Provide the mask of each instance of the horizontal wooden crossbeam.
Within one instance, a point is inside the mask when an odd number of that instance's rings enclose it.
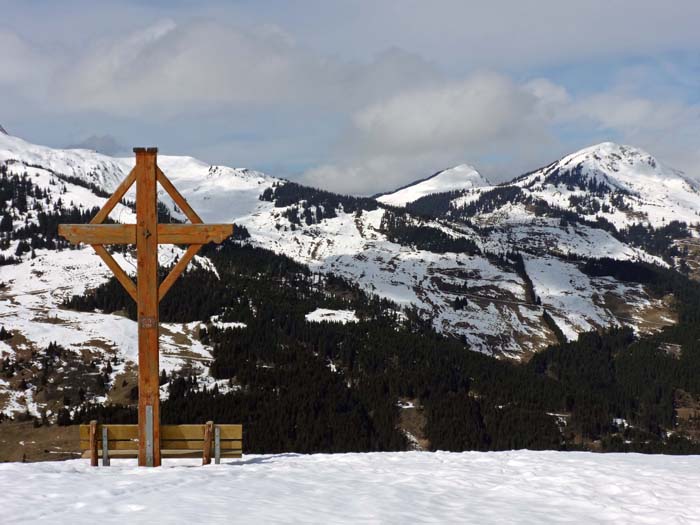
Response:
[[[233,234],[233,224],[158,224],[158,244],[206,244],[210,242],[220,243]]]
[[[65,224],[58,227],[58,233],[72,243],[83,243],[95,245],[114,244],[136,244],[136,224]],[[157,235],[159,244],[205,244],[211,242],[220,243],[231,235],[233,231],[233,224],[158,224]]]
[[[74,244],[83,243],[96,245],[109,244],[131,244],[136,242],[136,225],[111,224],[107,225],[97,224],[63,224],[58,226],[58,234]]]

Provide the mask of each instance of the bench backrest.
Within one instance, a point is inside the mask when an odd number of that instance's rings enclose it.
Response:
[[[205,424],[197,424],[195,425],[161,425],[160,429],[161,439],[161,450],[204,450]],[[107,450],[138,450],[138,425],[122,424],[106,425],[97,425],[96,438],[98,450],[103,450],[103,431],[107,432]],[[220,452],[223,457],[235,454],[242,454],[242,424],[214,424],[211,436],[211,450],[214,450],[215,437],[218,428]],[[80,444],[81,450],[90,450],[90,425],[80,425]]]

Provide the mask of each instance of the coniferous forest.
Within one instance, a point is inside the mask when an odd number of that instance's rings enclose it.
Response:
[[[678,324],[657,334],[640,338],[627,328],[581,335],[576,342],[561,342],[536,355],[527,363],[519,364],[470,351],[461,340],[437,334],[429,323],[412,311],[401,313],[390,302],[369,296],[353,284],[335,276],[314,274],[305,266],[271,252],[230,241],[219,247],[206,247],[205,253],[214,263],[220,277],[202,269],[192,269],[181,278],[161,305],[161,321],[186,322],[219,316],[220,321],[245,322],[246,328],[219,329],[210,324],[199,333],[202,340],[214,348],[210,374],[229,385],[227,389],[204,388],[193,374],[163,375],[161,381],[168,385],[169,399],[162,404],[163,423],[203,422],[209,420],[245,424],[245,449],[249,452],[316,452],[400,450],[410,446],[401,428],[400,398],[412,400],[423,407],[425,437],[434,450],[573,449],[678,453],[700,452],[700,446],[677,428],[675,401],[679,393],[700,394],[700,285],[676,272],[641,263],[598,259],[586,261],[582,268],[587,274],[619,276],[643,284],[658,295],[673,293],[677,299]],[[87,295],[69,299],[65,306],[80,310],[125,311],[134,319],[133,303],[114,279]],[[134,407],[84,405],[72,415],[62,414],[63,424],[97,420],[117,422],[136,421]],[[318,307],[356,310],[358,323],[309,323],[304,315]],[[407,226],[398,221],[391,227],[405,233]],[[670,344],[681,352],[667,352]]]

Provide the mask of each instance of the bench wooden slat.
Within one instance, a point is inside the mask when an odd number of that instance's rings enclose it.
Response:
[[[194,439],[203,440],[204,434],[204,425],[198,425],[161,425],[161,440],[186,439]]]
[[[219,427],[220,437],[221,440],[231,439],[235,440],[239,440],[243,439],[243,426],[239,424],[215,424],[215,427]]]
[[[138,425],[107,425],[109,439],[134,439],[138,438]],[[80,440],[89,440],[89,425],[80,425]],[[98,434],[101,434],[102,425],[98,425]]]
[[[204,425],[161,425],[161,439],[203,439],[204,431]],[[138,438],[138,425],[117,425],[107,424],[108,432],[109,440],[134,439]],[[242,425],[238,424],[215,424],[220,430],[221,439],[242,439]],[[89,440],[89,425],[80,425],[80,437],[81,441],[85,441]],[[101,433],[101,429],[102,425],[98,425],[98,433]]]
[[[161,448],[176,449],[203,450],[204,440],[161,440]],[[242,440],[221,440],[221,450],[229,450],[233,449],[240,450],[242,447]]]
[[[128,440],[124,440],[114,441],[110,440],[108,443],[108,450],[133,450],[138,448],[138,441]],[[89,442],[81,442],[81,450],[89,450]],[[102,450],[102,441],[98,439],[98,450]]]
[[[171,440],[174,439],[203,439],[204,433],[204,425],[161,425],[161,439]],[[242,425],[236,424],[229,424],[223,425],[215,424],[215,427],[219,427],[221,439],[242,439]]]
[[[175,458],[201,458],[202,454],[201,451],[188,451],[168,449],[161,449],[161,453],[162,457]],[[108,452],[111,459],[130,458],[138,458],[138,450],[116,450]],[[221,457],[231,459],[242,458],[242,452],[238,451],[233,451],[223,452],[222,450]],[[88,450],[83,452],[81,457],[85,459],[90,459],[90,451]],[[102,458],[102,450],[98,450],[98,457]]]
[[[161,447],[165,448],[183,450],[203,450],[203,440],[161,440]],[[132,450],[137,448],[139,442],[126,440],[114,441],[109,440],[108,443],[108,450]],[[220,440],[220,451],[235,450],[242,450],[242,440]],[[87,441],[80,441],[80,450],[90,450],[90,443]],[[98,450],[102,450],[102,441],[98,439]]]

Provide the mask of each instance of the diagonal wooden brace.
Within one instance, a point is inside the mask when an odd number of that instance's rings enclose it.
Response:
[[[102,245],[94,244],[92,246],[96,253],[102,258],[105,263],[115,275],[115,276],[132,298],[135,301],[137,301],[137,286]]]
[[[108,216],[111,211],[126,193],[136,180],[136,170],[132,169],[128,176],[123,180],[112,195],[90,222],[90,224],[101,224]]]
[[[159,287],[159,295],[158,300],[161,301],[178,278],[186,268],[189,263],[203,245],[200,244],[191,244],[187,250],[173,268],[166,278],[161,283]]]
[[[156,167],[157,173],[157,181],[165,190],[170,196],[175,203],[183,212],[188,218],[192,224],[200,224],[203,222],[196,212],[192,209],[185,199],[161,170],[159,167]]]

